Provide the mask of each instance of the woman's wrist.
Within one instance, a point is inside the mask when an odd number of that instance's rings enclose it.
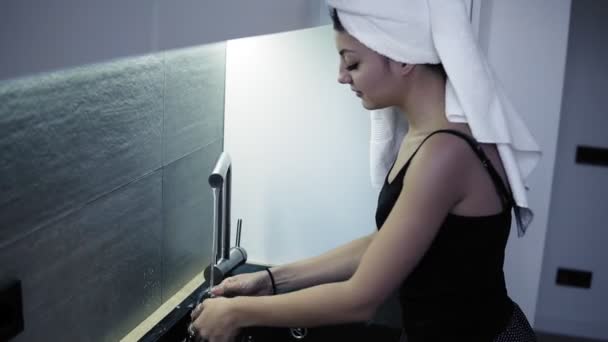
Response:
[[[297,280],[294,276],[294,271],[292,267],[286,267],[281,265],[269,268],[274,280],[274,288],[277,294],[288,293],[298,288],[293,288],[294,284]],[[273,291],[271,278],[267,271],[263,272],[266,273],[267,287],[269,290],[269,294]]]
[[[255,295],[260,296],[272,295],[272,286],[270,278],[267,271],[265,270],[261,270],[263,271],[256,271],[254,274],[256,278],[255,280],[257,291]]]
[[[265,271],[270,281],[270,290],[271,295],[276,295],[277,293],[277,289],[274,276],[272,270],[271,272],[270,268],[267,268]]]
[[[262,285],[263,291],[260,295],[273,295],[279,293],[278,287],[276,282],[277,280],[276,275],[274,269],[272,272],[269,268],[261,271],[255,272],[258,278],[258,282]]]
[[[249,311],[247,305],[248,305],[247,301],[252,299],[256,297],[235,297],[230,299],[232,301],[230,310],[233,314],[233,325],[236,329],[240,329],[250,327],[255,325],[255,321],[252,320],[255,315],[252,315]]]

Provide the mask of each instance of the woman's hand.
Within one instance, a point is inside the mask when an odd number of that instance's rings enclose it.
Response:
[[[205,341],[214,342],[230,342],[234,341],[238,334],[242,323],[233,304],[235,299],[217,297],[219,298],[209,298],[205,300],[194,309],[191,314],[192,320],[191,328],[196,335]]]
[[[255,296],[272,295],[272,286],[268,274],[264,271],[245,274],[241,274],[224,279],[224,281],[211,289],[211,293],[215,296],[231,297],[236,296]]]
[[[232,341],[236,336],[240,327],[238,318],[231,300],[223,297],[246,296],[263,296],[272,294],[272,285],[268,275],[265,271],[237,275],[227,278],[221,283],[211,289],[211,293],[216,297],[206,299],[191,312],[192,328],[197,335],[212,342],[217,342]]]

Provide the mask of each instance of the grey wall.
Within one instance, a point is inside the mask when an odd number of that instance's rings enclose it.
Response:
[[[0,266],[0,283],[10,279],[21,279],[23,288],[25,331],[15,341],[96,341],[100,340],[115,341],[126,334],[209,262],[212,213],[212,198],[206,179],[223,147],[223,118],[225,63],[225,43],[137,57],[0,82]]]
[[[191,46],[195,46],[238,38],[317,26],[319,9],[324,0],[259,0],[253,1],[231,0],[128,0],[57,0],[49,1],[27,0],[1,0],[0,7],[0,79],[6,79],[120,58]]]
[[[574,163],[577,145],[584,145],[608,148],[608,64],[608,46],[605,41],[608,36],[608,3],[603,0],[573,0],[565,84],[549,222],[537,310],[537,328],[546,331],[608,340],[608,251],[606,247],[608,236],[608,168]],[[555,283],[557,267],[575,268],[593,272],[591,290],[560,286]]]

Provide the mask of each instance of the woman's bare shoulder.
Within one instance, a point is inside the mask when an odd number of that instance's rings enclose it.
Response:
[[[471,161],[474,156],[466,141],[461,138],[451,134],[435,134],[426,140],[412,160],[405,175],[403,191],[418,197],[422,194],[413,192],[435,193],[444,198],[449,199],[454,204],[460,200],[466,193]],[[423,189],[419,184],[426,184]]]

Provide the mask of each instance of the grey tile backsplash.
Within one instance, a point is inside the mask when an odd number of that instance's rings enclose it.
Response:
[[[164,251],[162,288],[164,293],[173,294],[192,278],[193,273],[198,272],[211,262],[211,242],[213,219],[212,194],[209,190],[208,177],[214,166],[216,157],[222,152],[222,140],[216,142],[168,165],[164,169],[163,195],[164,201],[163,211],[164,229],[162,242]]]
[[[213,113],[223,113],[224,105],[225,81],[225,67],[226,53],[225,44],[214,44],[173,52],[167,52],[164,59],[166,64],[164,137],[166,142],[163,146],[164,153],[163,165],[168,164],[200,148],[214,142],[223,137],[223,117]]]
[[[129,330],[161,304],[161,273],[162,201],[161,197],[162,175],[160,170],[100,199],[13,244],[0,250],[0,274],[22,279],[23,288],[25,331],[16,341],[80,341],[119,340],[121,332]]]
[[[211,245],[212,199],[207,177],[223,147],[225,42],[206,46],[131,58],[39,75],[22,79],[0,82],[0,275],[0,282],[13,278],[22,280],[25,329],[14,341],[117,341],[163,303],[208,263]]]
[[[33,230],[46,225],[63,213],[73,210],[114,189],[128,183],[161,166],[161,153],[163,74],[161,59],[153,56],[70,70],[2,84],[0,88],[0,149],[3,163],[0,169],[0,187],[2,191],[0,198],[0,245],[21,237]]]

